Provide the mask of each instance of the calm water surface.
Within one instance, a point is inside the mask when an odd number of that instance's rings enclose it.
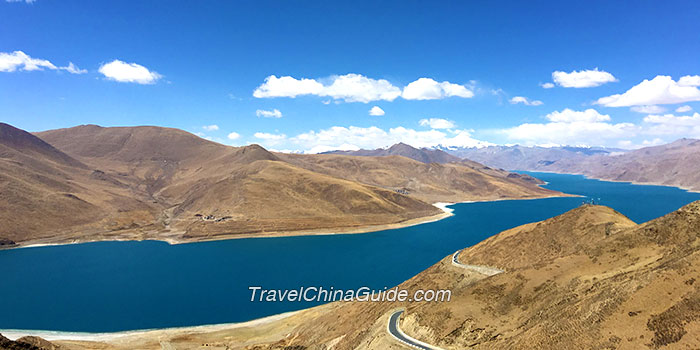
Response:
[[[400,229],[352,235],[243,239],[175,245],[152,241],[136,242],[104,242],[0,251],[0,329],[21,329],[100,332],[237,322],[309,307],[316,304],[302,302],[286,303],[270,303],[250,302],[249,286],[261,286],[267,289],[319,286],[349,289],[364,286],[377,289],[397,285],[455,251],[474,244],[505,229],[555,216],[580,205],[584,198],[551,198],[547,199],[457,204],[453,206],[456,215],[437,222]],[[538,173],[529,173],[548,182],[548,188],[586,196],[623,213],[636,222],[643,222],[658,217],[700,198],[700,194],[669,187],[643,186],[586,179],[582,176]]]

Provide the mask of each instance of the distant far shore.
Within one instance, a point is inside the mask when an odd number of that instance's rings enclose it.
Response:
[[[700,193],[700,189],[695,189],[677,184],[667,184],[656,182],[645,182],[628,180],[624,180],[614,179],[602,177],[598,177],[583,173],[573,172],[563,172],[540,170],[510,170],[515,172],[520,171],[524,171],[536,173],[560,174],[563,175],[578,175],[583,176],[587,179],[597,180],[609,182],[622,183],[626,183],[636,185],[658,186],[667,187],[671,187],[681,189],[691,193]]]

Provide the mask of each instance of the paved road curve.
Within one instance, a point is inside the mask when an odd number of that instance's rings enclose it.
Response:
[[[461,250],[454,253],[452,260],[452,264],[459,267],[471,270],[476,272],[487,276],[491,276],[499,274],[503,272],[503,270],[486,266],[476,265],[462,264],[464,263],[459,262],[458,257]]]
[[[390,317],[387,328],[389,334],[402,343],[413,348],[423,350],[442,350],[441,348],[422,342],[409,336],[402,332],[399,326],[400,318],[404,311],[404,310],[395,311]],[[452,260],[452,264],[458,267],[468,269],[487,276],[492,276],[504,272],[503,270],[486,266],[464,264],[458,261],[458,257],[461,250],[459,250],[453,254]]]
[[[395,311],[390,317],[388,324],[388,332],[395,338],[402,343],[413,348],[423,350],[442,350],[441,348],[433,346],[429,344],[422,342],[411,337],[402,332],[399,326],[400,318],[404,311],[404,310]]]

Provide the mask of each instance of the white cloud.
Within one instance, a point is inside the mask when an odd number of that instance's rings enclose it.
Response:
[[[550,89],[555,87],[556,86],[552,83],[548,82],[544,83],[540,83],[540,86],[545,89]]]
[[[374,126],[365,128],[352,126],[347,127],[335,126],[330,128],[317,131],[311,131],[297,135],[289,140],[292,145],[306,153],[316,153],[340,149],[372,149],[386,147],[401,142],[409,144],[415,147],[431,147],[440,145],[448,147],[477,147],[486,146],[492,144],[472,138],[469,130],[459,130],[445,131],[433,129],[425,131],[419,131],[399,126],[385,130]]]
[[[671,114],[661,115],[650,115],[644,118],[645,127],[644,132],[645,134],[654,135],[668,135],[674,138],[688,137],[695,138],[700,138],[700,113],[695,112],[692,116],[676,116]]]
[[[254,91],[253,96],[257,98],[282,97],[295,97],[301,95],[320,95],[324,88],[324,85],[312,79],[298,79],[288,76],[276,77],[274,74],[266,78],[264,83],[261,85]]]
[[[643,106],[634,106],[629,109],[631,110],[638,113],[653,114],[657,114],[662,113],[666,111],[666,109],[660,106],[654,105],[648,105]]]
[[[651,80],[645,80],[622,94],[618,94],[598,99],[596,103],[602,105],[610,107],[624,107],[646,105],[669,104],[674,104],[695,101],[700,101],[700,89],[694,86],[688,85],[682,85],[675,81],[669,76],[663,76],[659,75]],[[682,77],[687,79],[683,82],[686,84],[694,83],[692,78]]]
[[[284,143],[287,139],[287,136],[284,134],[278,134],[259,132],[254,133],[254,137],[260,140],[259,143],[266,147],[274,147]]]
[[[271,141],[277,141],[282,140],[286,138],[286,135],[282,134],[274,134],[270,133],[256,132],[253,136],[259,139]]]
[[[27,4],[31,4],[35,2],[37,0],[6,0],[6,2],[10,3],[19,2],[23,2]]]
[[[312,95],[326,97],[347,102],[368,102],[380,100],[392,101],[401,94],[400,89],[384,79],[373,79],[357,74],[345,74],[347,75],[334,76],[330,77],[325,85],[316,80],[307,78],[297,79],[289,76],[277,77],[273,75],[266,78],[264,83],[254,90],[253,96],[257,98],[280,97],[295,97],[303,95]]]
[[[419,79],[408,84],[403,90],[402,97],[408,100],[424,100],[441,99],[452,96],[466,98],[470,98],[474,96],[474,93],[465,86],[451,83],[447,81],[439,82],[429,78],[419,78]]]
[[[633,136],[638,128],[632,123],[620,123],[616,124],[610,123],[610,116],[601,114],[592,108],[584,111],[576,111],[569,109],[560,111],[555,111],[545,116],[549,123],[526,123],[511,128],[500,130],[509,139],[521,142],[527,145],[555,144],[560,145],[600,145],[609,140]]]
[[[333,76],[320,80],[304,78],[300,79],[288,76],[277,77],[273,75],[267,77],[264,83],[257,87],[252,96],[258,98],[285,97],[293,98],[298,96],[309,95],[324,97],[329,97],[336,101],[353,102],[392,101],[399,97],[411,100],[419,100],[440,99],[454,96],[468,98],[475,96],[472,90],[463,85],[455,84],[446,81],[438,82],[429,78],[421,78],[407,85],[403,90],[384,79],[374,79],[358,74],[350,74]],[[325,105],[330,101],[324,101]]]
[[[144,84],[153,84],[159,80],[162,76],[156,72],[152,71],[141,65],[134,63],[128,63],[118,60],[113,60],[113,61],[102,65],[99,69],[99,72],[109,79],[114,81],[121,82]]]
[[[692,107],[688,105],[678,107],[675,111],[678,113],[683,113],[692,111],[693,109]]]
[[[593,70],[589,70],[573,71],[569,73],[561,71],[556,71],[552,73],[552,79],[557,85],[568,88],[583,88],[600,86],[606,83],[618,81],[612,74],[607,72],[598,70],[598,67]]]
[[[235,132],[232,132],[227,135],[228,140],[229,139],[232,140],[236,140],[240,138],[240,134]]]
[[[33,58],[21,51],[15,51],[11,53],[0,52],[0,72],[15,72],[17,69],[25,71],[43,70],[45,68],[54,70],[59,69],[53,64],[47,60]]]
[[[521,103],[528,106],[538,106],[543,104],[543,102],[539,100],[529,100],[528,98],[521,96],[516,96],[512,98],[508,101],[512,104],[516,104]]]
[[[451,121],[446,119],[436,118],[431,118],[427,119],[421,119],[418,123],[422,126],[428,126],[433,129],[451,129],[455,127],[455,124]]]
[[[331,78],[332,84],[324,87],[323,96],[327,96],[347,102],[368,102],[380,100],[392,101],[400,95],[400,89],[394,86],[386,80],[382,79],[377,80],[365,77],[358,74],[347,74],[340,76],[335,76]]]
[[[14,72],[18,70],[23,71],[40,71],[45,69],[56,70],[63,70],[73,74],[82,74],[87,73],[88,70],[80,69],[71,62],[69,62],[69,65],[64,67],[58,67],[49,61],[48,60],[33,58],[22,51],[15,51],[10,53],[0,52],[0,72]]]
[[[372,116],[381,116],[385,115],[385,114],[384,110],[377,106],[373,106],[369,111],[369,115]]]
[[[567,108],[561,111],[556,111],[549,114],[544,117],[552,122],[565,122],[569,123],[574,122],[596,122],[609,121],[611,116],[601,114],[597,111],[593,109],[588,109],[584,111],[575,111]]]
[[[700,86],[700,76],[696,75],[692,76],[688,75],[689,76],[684,76],[679,79],[678,84],[682,86],[696,86],[694,87]]]
[[[262,110],[258,109],[257,111],[256,109],[256,116],[258,117],[273,118],[280,118],[283,116],[281,112],[277,109],[269,110]]]
[[[210,125],[201,126],[203,127],[201,128],[207,131],[214,131],[219,130],[219,126],[214,124]]]
[[[71,62],[69,62],[69,65],[64,67],[62,67],[58,68],[66,71],[72,74],[84,74],[88,72],[86,69],[81,69],[76,66]]]

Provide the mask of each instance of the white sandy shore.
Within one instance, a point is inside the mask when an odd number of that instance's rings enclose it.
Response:
[[[454,209],[452,208],[447,207],[456,203],[444,202],[438,202],[433,204],[436,207],[442,210],[444,212],[453,215]]]
[[[267,317],[244,322],[195,326],[158,329],[136,330],[130,331],[103,333],[71,332],[32,330],[0,330],[0,334],[12,340],[15,340],[24,336],[37,336],[50,341],[66,340],[79,341],[114,341],[112,340],[128,337],[146,337],[154,335],[159,335],[212,332],[216,331],[258,326],[287,318],[303,310],[272,315]]]
[[[411,219],[401,222],[389,224],[382,224],[352,227],[341,227],[335,228],[289,231],[270,231],[263,234],[257,233],[242,235],[238,234],[234,235],[221,235],[204,239],[184,240],[180,240],[169,237],[156,236],[144,239],[148,241],[155,241],[164,242],[172,245],[224,240],[237,239],[276,238],[299,236],[331,235],[357,234],[404,228],[438,221],[453,215],[454,209],[447,207],[455,204],[485,202],[491,202],[511,200],[529,200],[564,197],[581,197],[583,196],[566,194],[564,195],[556,195],[544,197],[526,198],[505,198],[463,201],[457,202],[437,202],[432,205],[440,209],[442,213],[430,216]],[[4,249],[16,249],[66,245],[99,242],[114,242],[137,241],[144,240],[131,237],[114,237],[107,239],[99,239],[95,240],[87,239],[74,239],[70,241],[54,243],[44,243],[40,241],[28,241],[12,247],[8,247]]]
[[[554,198],[586,197],[585,196],[572,194],[567,194],[563,195],[556,195],[544,197],[528,198],[505,198],[482,200],[474,200],[455,202],[437,202],[432,205],[442,210],[446,213],[453,215],[454,209],[448,207],[456,204],[475,203],[493,202],[515,200],[536,200]]]

